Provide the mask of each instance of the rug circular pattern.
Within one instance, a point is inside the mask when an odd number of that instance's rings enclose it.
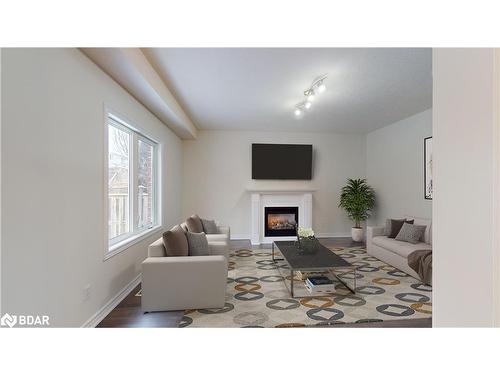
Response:
[[[374,262],[375,260],[375,262],[379,261],[378,259],[372,256],[366,256],[368,257],[363,257],[362,260],[365,261]]]
[[[409,316],[414,314],[415,312],[413,309],[403,305],[395,304],[385,304],[383,305],[377,306],[377,311],[381,313],[386,315],[399,317],[404,316]]]
[[[306,297],[308,298],[304,298],[300,299],[300,304],[303,306],[310,308],[325,308],[334,305],[332,298],[328,297]]]
[[[343,253],[345,254],[336,254],[338,255],[342,258],[347,258],[345,259],[354,258],[357,256],[353,254]]]
[[[235,282],[239,284],[250,284],[255,283],[260,280],[258,279],[260,278],[248,276],[244,276],[242,277],[241,277],[234,279]]]
[[[342,296],[337,296],[333,299],[336,305],[337,304],[343,306],[353,307],[357,307],[365,305],[366,303],[365,299],[361,297],[354,295],[344,295]]]
[[[429,285],[422,283],[414,283],[416,284],[412,284],[411,287],[412,288],[416,290],[427,292],[431,292],[432,291],[432,287]]]
[[[362,254],[365,254],[366,252],[365,250],[359,249],[354,249],[349,251],[351,252],[349,253],[358,255]]]
[[[261,312],[252,311],[250,312],[244,312],[236,315],[233,319],[234,323],[241,325],[248,326],[246,327],[254,326],[252,327],[258,326],[266,322],[269,318],[267,315]]]
[[[400,293],[395,295],[396,298],[400,300],[405,302],[416,303],[428,302],[430,299],[429,297],[421,294],[413,293]]]
[[[316,308],[308,310],[306,313],[308,317],[314,320],[327,321],[338,320],[343,318],[344,317],[344,313],[340,310],[334,308],[328,307],[326,308]]]
[[[248,292],[244,292],[236,293],[234,296],[235,299],[242,301],[252,301],[260,299],[264,297],[264,294],[259,292],[249,291]]]
[[[424,302],[420,303],[415,303],[409,306],[413,309],[418,312],[426,314],[432,314],[432,303],[428,302]]]
[[[233,278],[229,277],[227,279],[227,284],[229,284],[235,282],[235,280]]]
[[[279,298],[281,299],[275,299],[270,301],[266,303],[266,306],[271,309],[278,310],[289,310],[298,308],[300,305],[300,303],[294,299],[283,299]]]
[[[395,270],[387,272],[388,275],[400,277],[407,277],[411,276],[402,271],[398,270]]]
[[[268,265],[261,265],[257,266],[258,269],[263,270],[275,270],[279,268],[279,266],[274,264],[270,264]]]
[[[262,286],[258,284],[254,283],[250,283],[248,284],[238,284],[234,287],[237,291],[244,292],[249,292],[258,290],[262,288]]]
[[[393,278],[389,278],[381,277],[380,278],[376,278],[372,280],[374,283],[384,285],[397,285],[401,283],[399,280]]]
[[[221,314],[226,313],[234,309],[234,305],[230,303],[226,302],[223,308],[215,309],[198,309],[197,311],[203,314]]]
[[[379,271],[379,268],[374,266],[361,266],[356,269],[357,272],[375,272]]]
[[[270,257],[271,255],[271,253],[262,252],[261,252],[254,253],[254,256],[261,257]]]
[[[319,326],[318,327],[322,326],[327,327],[325,326],[330,326],[346,324],[346,322],[338,320],[339,321],[333,320],[329,320],[331,321],[322,321],[315,324],[315,326]]]
[[[369,286],[361,286],[356,288],[356,292],[359,293],[366,295],[375,295],[382,294],[386,292],[383,288],[371,285],[367,285]]]
[[[267,275],[269,276],[264,276],[259,279],[262,282],[283,282],[284,278],[283,276],[279,275]]]
[[[184,315],[181,320],[179,324],[179,328],[183,328],[188,326],[192,324],[193,323],[193,319],[191,317]]]
[[[263,265],[275,265],[275,262],[274,261],[270,259],[265,259],[267,260],[260,260],[255,262],[256,264]]]
[[[305,327],[306,325],[302,323],[282,323],[277,325],[276,324],[275,328],[292,328]]]

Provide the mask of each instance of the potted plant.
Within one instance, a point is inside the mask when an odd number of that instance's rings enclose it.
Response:
[[[339,207],[344,209],[346,211],[349,218],[354,221],[354,226],[351,231],[352,239],[357,242],[361,242],[363,239],[363,229],[360,223],[370,217],[373,208],[375,204],[375,193],[372,187],[367,184],[365,179],[348,179],[347,185],[342,188]]]

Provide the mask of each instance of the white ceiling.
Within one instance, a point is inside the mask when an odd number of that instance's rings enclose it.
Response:
[[[142,50],[198,129],[312,131],[369,132],[432,107],[431,49],[388,49],[292,48],[152,48]],[[304,99],[303,92],[311,83],[314,78],[328,72],[327,90],[318,97],[311,110],[298,120],[292,112],[295,105]]]

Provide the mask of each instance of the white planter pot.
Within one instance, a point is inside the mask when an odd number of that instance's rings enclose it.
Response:
[[[353,241],[358,242],[362,242],[364,238],[364,232],[363,228],[354,228],[354,226],[351,230],[351,233]]]

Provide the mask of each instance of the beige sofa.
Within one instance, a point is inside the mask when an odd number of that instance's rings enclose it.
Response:
[[[161,311],[168,311],[205,308],[220,308],[224,306],[226,290],[229,253],[230,249],[228,239],[221,237],[216,237],[209,241],[210,256],[191,256],[167,257],[162,237],[148,247],[148,256],[142,264],[142,308],[144,312]],[[229,235],[229,227],[226,234]]]
[[[414,224],[419,225],[425,225],[426,227],[423,241],[416,244],[395,240],[384,235],[385,226],[367,226],[367,253],[391,265],[420,280],[420,278],[416,272],[408,266],[407,258],[410,253],[417,250],[432,250],[432,224],[431,220],[408,216],[404,216],[408,219],[414,219]]]
[[[227,242],[229,245],[230,237],[230,227],[228,226],[223,226],[219,224],[217,224],[217,228],[218,232],[217,234],[206,234],[208,242]],[[189,231],[185,222],[184,222],[179,225],[185,230],[183,231]]]

